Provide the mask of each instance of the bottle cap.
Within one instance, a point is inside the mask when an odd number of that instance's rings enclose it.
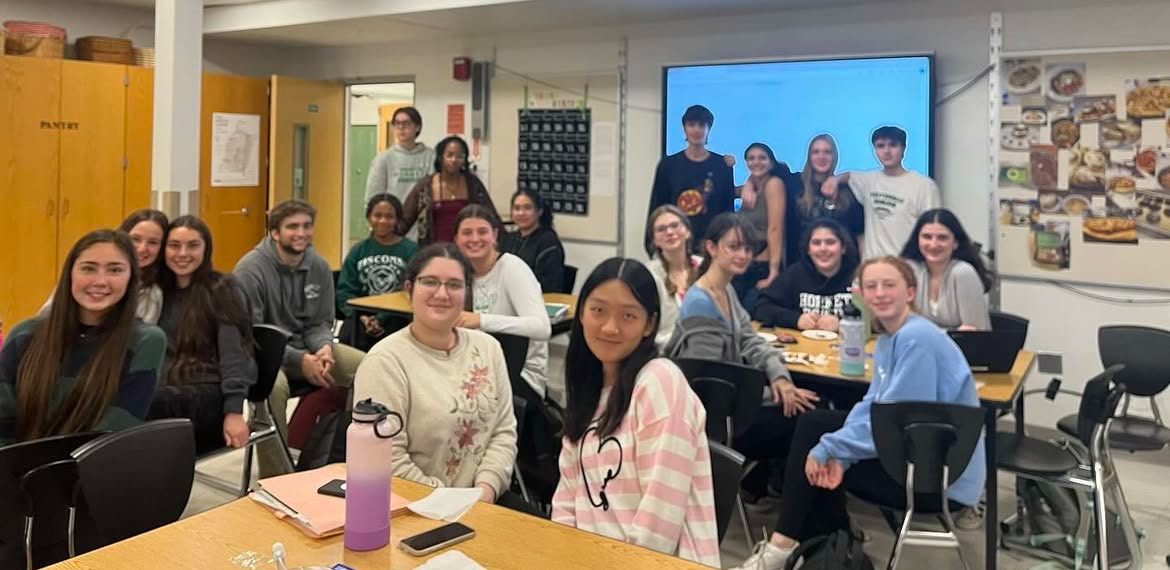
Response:
[[[856,318],[860,319],[862,315],[861,311],[851,302],[845,305],[843,311],[843,317]]]
[[[390,411],[386,406],[371,399],[365,399],[355,404],[352,413],[352,421],[360,423],[376,423],[388,415]]]

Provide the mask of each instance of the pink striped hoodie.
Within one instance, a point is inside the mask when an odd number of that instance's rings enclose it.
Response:
[[[706,411],[679,368],[669,360],[660,358],[647,363],[637,375],[630,407],[617,432],[599,440],[595,422],[579,443],[572,443],[565,437],[559,463],[561,479],[553,498],[553,521],[718,568],[720,563],[708,442],[705,433]],[[608,389],[602,395],[596,416],[600,415],[608,396]]]

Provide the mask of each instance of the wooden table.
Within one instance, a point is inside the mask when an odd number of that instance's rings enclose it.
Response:
[[[386,294],[355,298],[348,301],[348,305],[360,310],[371,311],[384,311],[408,318],[412,317],[412,307],[408,297],[404,291]],[[551,334],[556,335],[568,332],[571,328],[576,312],[577,299],[573,294],[555,293],[543,293],[544,303],[555,303],[568,305],[569,309],[565,318],[553,324]]]
[[[328,569],[340,561],[356,570],[414,569],[429,558],[415,558],[397,549],[398,540],[445,524],[408,513],[393,518],[391,545],[380,550],[360,553],[345,550],[342,535],[313,540],[247,497],[167,526],[49,567],[53,570],[115,570],[156,568],[170,570],[240,570],[247,568],[274,570],[276,565],[270,562],[272,543],[279,541],[285,545],[289,570],[302,566],[321,566]],[[453,546],[488,569],[537,568],[576,568],[606,570],[625,568],[700,569],[704,566],[496,506],[479,503],[459,521],[476,530],[476,538]],[[415,501],[430,493],[429,487],[396,478],[393,492]],[[251,557],[253,552],[260,563],[250,567],[233,561]]]
[[[1034,366],[1036,355],[1033,351],[1020,350],[1009,373],[973,373],[978,386],[978,394],[985,411],[985,447],[987,479],[985,484],[986,506],[984,519],[986,559],[986,569],[993,570],[997,567],[996,555],[999,526],[997,507],[998,494],[996,453],[996,424],[1001,411],[1014,409],[1017,433],[1022,435],[1024,427],[1024,400],[1021,396],[1026,379]],[[786,364],[796,383],[811,387],[818,384],[856,386],[861,383],[868,384],[872,378],[872,356],[868,356],[865,377],[843,376],[839,371],[839,358],[835,346],[840,340],[825,341],[809,339],[801,335],[801,331],[789,329],[771,329],[775,334],[788,333],[798,339],[795,344],[782,345],[786,352],[801,352],[813,355],[822,354],[828,356],[828,363],[823,366],[796,364]],[[871,340],[867,345],[867,354],[872,355],[877,341]]]

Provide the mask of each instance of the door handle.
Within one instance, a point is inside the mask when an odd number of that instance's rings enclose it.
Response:
[[[56,210],[56,200],[48,200],[46,204],[46,217],[51,217],[55,214]]]
[[[238,210],[234,210],[224,211],[220,213],[223,215],[242,215],[246,217],[250,215],[250,211],[246,206]]]

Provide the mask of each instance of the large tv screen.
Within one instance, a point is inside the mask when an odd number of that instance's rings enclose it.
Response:
[[[869,140],[874,129],[887,124],[900,127],[908,133],[905,167],[932,175],[933,83],[932,56],[904,56],[842,59],[672,66],[664,68],[663,150],[670,155],[686,148],[681,118],[686,108],[697,103],[708,107],[716,117],[707,146],[711,151],[736,156],[735,182],[740,185],[748,175],[742,152],[756,140],[770,145],[778,159],[787,163],[794,172],[803,169],[809,141],[819,133],[829,133],[836,139],[839,150],[838,172],[880,168]]]

